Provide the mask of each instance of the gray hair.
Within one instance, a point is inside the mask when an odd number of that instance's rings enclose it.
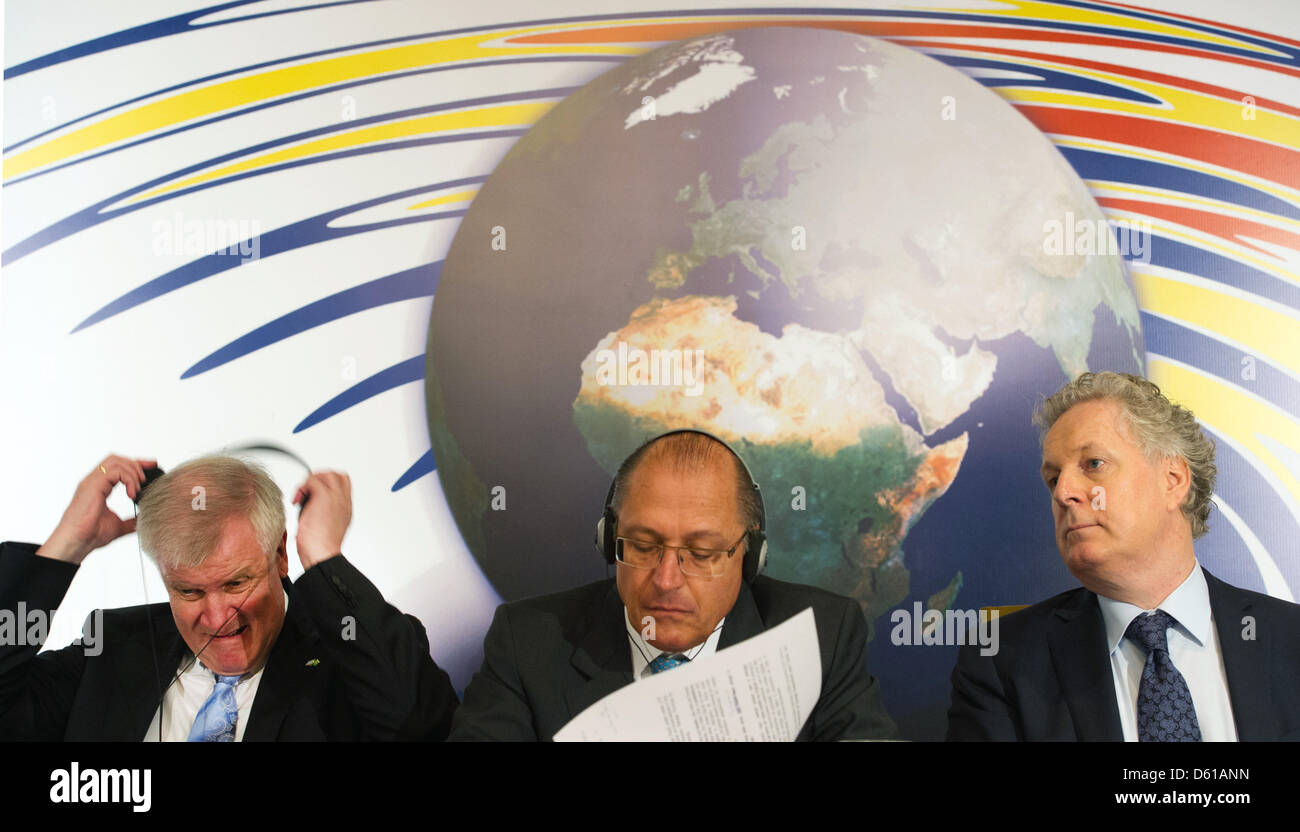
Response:
[[[1149,461],[1170,457],[1182,458],[1188,465],[1191,480],[1186,498],[1181,508],[1190,525],[1194,539],[1208,532],[1208,518],[1217,472],[1215,461],[1215,442],[1205,434],[1190,410],[1171,402],[1154,383],[1135,375],[1107,372],[1083,374],[1040,403],[1033,417],[1034,423],[1040,427],[1044,435],[1067,410],[1080,403],[1097,400],[1111,400],[1120,404],[1139,446]]]
[[[161,569],[191,568],[198,565],[216,550],[227,521],[239,517],[247,518],[269,562],[273,562],[286,528],[282,493],[263,468],[252,462],[228,456],[208,456],[189,461],[168,472],[149,485],[141,497],[138,507],[138,530],[141,548],[152,557]]]

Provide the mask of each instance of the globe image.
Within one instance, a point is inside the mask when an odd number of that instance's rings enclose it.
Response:
[[[1029,604],[1076,585],[1057,555],[1032,410],[1038,399],[1087,369],[1142,373],[1145,357],[1135,294],[1123,258],[1104,245],[1110,229],[1090,193],[1046,137],[994,92],[937,59],[870,37],[819,28],[753,27],[676,43],[630,59],[560,102],[511,148],[476,196],[444,261],[430,319],[426,374],[427,416],[438,475],[460,532],[491,584],[507,600],[569,588],[612,574],[593,545],[594,528],[617,464],[646,438],[675,427],[700,427],[729,442],[748,464],[765,497],[771,577],[820,586],[856,598],[873,628],[869,664],[905,737],[941,737],[956,646],[926,647],[891,640],[891,612]]]

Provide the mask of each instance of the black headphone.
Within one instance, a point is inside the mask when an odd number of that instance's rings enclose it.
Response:
[[[748,530],[745,539],[745,551],[742,573],[743,579],[748,582],[763,572],[767,559],[767,548],[765,508],[759,487],[744,461],[729,444],[713,434],[699,429],[686,428],[668,431],[646,441],[638,450],[668,436],[685,433],[695,433],[712,439],[727,449],[740,464],[752,488],[759,507],[759,519],[758,528]],[[617,517],[612,506],[618,479],[617,473],[608,490],[602,515],[596,526],[595,544],[607,564],[614,564],[616,560],[616,539]]]

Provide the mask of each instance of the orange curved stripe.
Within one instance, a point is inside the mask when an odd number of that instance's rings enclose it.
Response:
[[[1162,152],[1219,166],[1295,189],[1300,189],[1300,153],[1291,149],[1213,130],[1156,120],[1109,113],[1017,104],[1018,110],[1043,132],[1112,142]]]

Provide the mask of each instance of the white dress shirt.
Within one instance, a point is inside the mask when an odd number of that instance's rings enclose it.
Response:
[[[645,641],[640,632],[632,626],[626,607],[624,607],[624,619],[628,635],[634,679],[639,680],[652,676],[648,666],[654,659],[666,652],[657,648]],[[724,617],[705,641],[685,651],[678,651],[690,661],[695,661],[709,657],[715,653],[725,619]]]
[[[1167,636],[1170,659],[1186,681],[1192,698],[1203,741],[1237,741],[1237,735],[1217,631],[1210,606],[1207,583],[1198,562],[1191,573],[1158,607],[1178,622],[1168,628]],[[1130,742],[1138,741],[1137,703],[1146,654],[1142,646],[1124,637],[1129,624],[1139,615],[1155,612],[1099,595],[1124,740]]]
[[[167,689],[160,707],[155,713],[143,742],[159,742],[159,727],[160,715],[165,715],[160,738],[165,742],[186,742],[199,711],[215,689],[217,676],[200,661],[194,661],[192,653],[187,651],[176,671],[188,666]],[[235,742],[242,741],[264,668],[238,681],[235,688],[235,695],[238,711],[235,729]],[[287,616],[288,597],[285,593],[285,607]]]

